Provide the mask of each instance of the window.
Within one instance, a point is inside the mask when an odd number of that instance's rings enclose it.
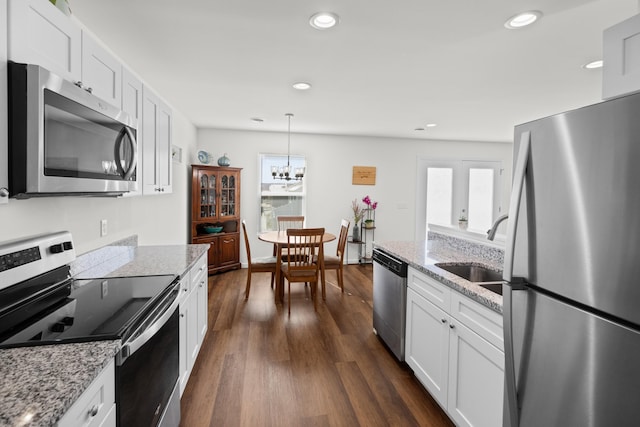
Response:
[[[271,171],[271,166],[279,166],[286,165],[287,161],[287,155],[282,155],[260,154],[260,211],[259,226],[260,232],[272,231],[277,230],[277,216],[286,215],[305,215],[306,207],[306,189],[305,180],[299,181],[292,180],[288,181],[273,178]],[[291,155],[289,161],[292,168],[302,167],[306,167],[306,162],[304,157]]]
[[[500,200],[501,174],[501,161],[438,161],[420,160],[418,168],[418,192],[416,200],[417,208],[416,238],[424,240],[429,224],[434,224],[448,226],[457,226],[459,218],[463,210],[468,219],[468,230],[477,232],[485,233],[501,213]]]

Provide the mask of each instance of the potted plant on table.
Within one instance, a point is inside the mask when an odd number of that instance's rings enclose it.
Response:
[[[371,213],[377,208],[378,202],[373,202],[368,195],[363,198],[363,202],[367,207],[367,218],[364,222],[365,229],[366,228],[374,228],[375,224],[374,220],[371,217]]]

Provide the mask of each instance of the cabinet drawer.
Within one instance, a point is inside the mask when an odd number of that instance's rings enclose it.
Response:
[[[195,289],[198,285],[204,278],[203,276],[207,274],[207,258],[204,254],[195,264],[190,271],[191,289]]]
[[[408,268],[408,279],[407,286],[409,287],[445,312],[449,312],[451,295],[452,293],[450,288],[445,285],[410,267]]]
[[[59,422],[57,427],[98,427],[106,418],[115,403],[115,374],[114,361],[112,360],[108,365],[91,384],[74,404],[70,408]]]
[[[470,329],[502,351],[504,351],[503,324],[503,319],[501,315],[477,302],[476,302],[457,292],[451,292],[451,307],[450,314]]]

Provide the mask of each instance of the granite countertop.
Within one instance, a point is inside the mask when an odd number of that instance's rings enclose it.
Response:
[[[470,242],[463,242],[459,239],[434,235],[436,238],[425,241],[396,241],[374,242],[374,246],[397,257],[406,262],[412,267],[420,271],[459,292],[501,314],[503,301],[502,296],[479,286],[441,268],[434,264],[439,263],[465,263],[470,262],[497,271],[503,271],[503,250],[492,247]]]
[[[120,340],[51,345],[33,346],[0,350],[0,426],[52,426],[60,419],[121,348]],[[209,248],[209,244],[152,246],[116,245],[104,247],[78,257],[71,267],[72,276],[77,279],[164,275],[184,275]]]
[[[119,340],[24,347],[0,350],[0,426],[51,426],[58,422],[66,412],[120,350],[121,344]]]
[[[88,254],[78,259],[72,269],[74,278],[81,279],[139,276],[162,275],[170,274],[180,276],[190,269],[200,257],[207,252],[209,244],[190,244],[185,245],[135,246],[108,246]]]

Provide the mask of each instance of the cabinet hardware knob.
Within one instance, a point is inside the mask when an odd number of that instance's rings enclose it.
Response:
[[[88,414],[92,417],[96,416],[99,410],[99,407],[96,403],[88,412]]]
[[[442,318],[444,319],[441,319],[441,321],[443,324],[447,322],[446,319]]]
[[[452,324],[449,325],[450,329],[454,329],[456,327]]]

